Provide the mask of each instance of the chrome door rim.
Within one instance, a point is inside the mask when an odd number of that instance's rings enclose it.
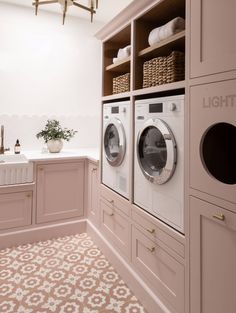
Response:
[[[124,128],[122,122],[117,118],[111,118],[107,123],[107,124],[104,130],[104,139],[103,137],[104,152],[107,160],[110,165],[115,167],[116,166],[120,166],[123,161],[125,155],[126,149],[126,141]],[[114,125],[117,130],[119,138],[119,151],[118,155],[114,160],[110,159],[106,152],[105,145],[105,138],[107,129],[110,125]]]
[[[141,170],[145,177],[152,183],[160,185],[166,183],[172,176],[175,170],[177,161],[177,148],[175,139],[173,134],[167,123],[160,119],[150,119],[145,122],[143,126],[139,131],[137,138],[136,149],[138,162]],[[167,152],[167,159],[165,167],[162,169],[160,174],[155,176],[147,172],[143,166],[141,159],[140,161],[139,148],[140,140],[143,133],[148,127],[154,127],[158,129],[161,133],[165,141]]]

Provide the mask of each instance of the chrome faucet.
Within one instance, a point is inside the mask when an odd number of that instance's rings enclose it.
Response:
[[[4,154],[5,151],[9,151],[10,149],[9,148],[7,149],[4,148],[4,127],[2,124],[1,128],[1,132],[0,139],[1,137],[0,150],[0,154]]]

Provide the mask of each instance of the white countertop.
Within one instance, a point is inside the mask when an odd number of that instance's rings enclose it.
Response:
[[[38,150],[26,151],[22,151],[21,154],[24,154],[29,161],[41,161],[52,160],[50,161],[61,159],[68,159],[83,158],[87,158],[91,160],[91,161],[98,162],[99,160],[99,149],[93,148],[94,149],[88,148],[83,148],[79,149],[64,149],[59,153],[55,153],[43,152]]]

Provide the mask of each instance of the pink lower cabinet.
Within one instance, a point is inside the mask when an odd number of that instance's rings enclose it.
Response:
[[[37,223],[40,223],[65,219],[75,217],[79,217],[83,215],[84,207],[84,161],[73,163],[50,164],[37,165]]]
[[[165,245],[160,242],[158,243],[151,240],[147,237],[133,225],[132,232],[132,261],[136,270],[140,273],[142,277],[164,304],[168,307],[171,312],[184,313],[184,266],[171,255]]]
[[[216,206],[193,197],[190,197],[190,301],[191,313],[220,313],[224,312],[231,313],[236,313],[236,214]]]
[[[106,200],[101,197],[100,200],[100,209],[101,219],[100,223],[101,231],[103,234],[114,246],[116,248],[125,256],[129,258],[130,257],[131,233],[131,225],[127,217],[115,207],[113,203],[110,203]]]
[[[91,220],[96,225],[99,221],[99,213],[98,192],[98,183],[99,179],[98,166],[91,162],[88,162],[87,173],[87,208],[88,212],[87,212],[89,220]]]
[[[31,224],[32,206],[32,191],[25,191],[23,192],[16,192],[6,193],[0,194],[0,230],[4,230],[17,227],[26,226]]]

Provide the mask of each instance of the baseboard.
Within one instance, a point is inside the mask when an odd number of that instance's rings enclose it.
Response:
[[[92,238],[95,244],[101,249],[103,253],[112,264],[122,278],[127,284],[137,297],[149,313],[171,313],[153,292],[139,276],[133,269],[127,261],[120,256],[114,248],[94,225],[87,219],[87,227],[86,231]]]
[[[72,235],[85,232],[86,230],[86,220],[70,221],[56,224],[40,226],[36,226],[32,228],[0,234],[0,249],[16,246],[23,244],[32,243],[59,237],[63,236]]]

